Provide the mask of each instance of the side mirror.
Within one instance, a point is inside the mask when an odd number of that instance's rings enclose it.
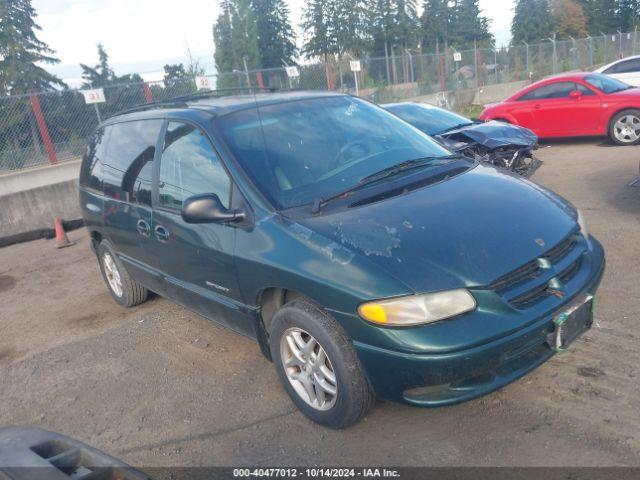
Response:
[[[569,93],[569,97],[573,99],[578,99],[582,97],[582,92],[578,90],[574,90]]]
[[[181,214],[183,220],[187,223],[229,223],[244,220],[245,216],[243,211],[230,210],[223,206],[218,196],[212,193],[191,196],[183,202]]]

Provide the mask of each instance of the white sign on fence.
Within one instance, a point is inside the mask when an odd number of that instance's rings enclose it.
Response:
[[[196,84],[197,90],[212,90],[213,88],[212,81],[210,77],[204,76],[196,76],[195,80]]]
[[[460,62],[462,60],[462,56],[460,52],[454,52],[453,56],[454,62]]]
[[[298,78],[299,76],[299,71],[297,67],[295,66],[288,66],[286,67],[285,67],[287,75],[290,78]]]
[[[350,61],[350,68],[352,72],[360,72],[361,70],[361,62],[358,60],[354,60],[356,61]]]
[[[81,91],[84,97],[85,103],[88,104],[104,103],[106,100],[104,93],[104,91],[101,87],[100,89],[82,90]]]

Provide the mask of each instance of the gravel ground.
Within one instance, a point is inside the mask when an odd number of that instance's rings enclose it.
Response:
[[[611,147],[596,140],[576,142],[556,142],[538,151],[544,163],[533,179],[563,195],[584,211],[591,231],[606,247],[608,268],[599,293],[595,327],[564,355],[557,356],[528,376],[491,395],[458,406],[427,410],[381,402],[363,422],[345,431],[331,431],[311,423],[298,413],[280,386],[273,368],[260,354],[257,345],[159,297],[128,311],[113,302],[102,282],[84,230],[70,233],[78,245],[60,250],[45,240],[0,249],[0,425],[29,425],[57,431],[90,444],[136,466],[337,465],[449,466],[453,465],[556,466],[640,465],[640,326],[638,322],[640,266],[640,189],[626,186],[638,173],[639,148]]]

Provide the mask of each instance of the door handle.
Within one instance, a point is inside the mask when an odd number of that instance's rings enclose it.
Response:
[[[166,242],[168,241],[170,236],[169,232],[165,227],[161,225],[157,225],[154,230],[156,238],[160,241],[162,242]]]
[[[540,104],[536,104],[535,106],[534,104],[534,109],[538,110],[542,107],[541,106]]]
[[[146,237],[149,237],[151,232],[151,228],[149,224],[145,221],[141,219],[137,221],[136,227],[138,232],[142,235]]]

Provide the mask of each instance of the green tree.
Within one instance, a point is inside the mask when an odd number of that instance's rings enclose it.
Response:
[[[98,64],[93,67],[80,63],[80,66],[82,70],[83,88],[100,87],[113,83],[115,78],[115,74],[109,65],[109,57],[102,43],[97,44],[98,57],[99,59]]]
[[[306,58],[322,57],[324,61],[328,61],[330,55],[336,53],[335,43],[335,39],[330,30],[330,20],[332,16],[332,4],[325,0],[309,0],[303,14],[303,19],[301,26],[305,34],[304,43],[301,52]]]
[[[475,41],[478,46],[487,47],[494,47],[494,38],[490,31],[490,20],[481,14],[478,0],[459,0],[454,3],[452,13],[449,17],[450,21],[449,32],[449,39],[451,44],[461,48],[472,45]]]
[[[438,45],[441,49],[449,44],[449,30],[451,19],[452,9],[450,8],[448,0],[425,0],[423,4],[423,11],[420,20],[422,35],[422,46],[424,51],[434,51]]]
[[[163,68],[164,72],[164,76],[163,81],[166,88],[171,88],[186,81],[190,79],[190,77],[186,71],[184,65],[181,63],[177,64],[165,64]]]
[[[618,15],[619,0],[579,0],[582,6],[587,19],[587,27],[590,34],[599,36],[602,32],[607,33],[613,33],[620,27]]]
[[[30,0],[1,0],[0,5],[0,94],[4,95],[24,93],[34,91],[50,90],[56,87],[65,87],[64,82],[44,69],[40,64],[55,64],[60,62],[53,56],[54,51],[37,37],[37,32],[42,29],[35,21],[37,14]]]
[[[281,67],[285,64],[294,64],[297,51],[293,29],[289,21],[289,10],[284,0],[252,0],[253,16],[256,23],[257,42],[261,68],[268,68]]]
[[[549,37],[552,33],[552,29],[550,5],[547,0],[516,0],[515,11],[511,26],[512,40],[513,45],[521,44],[523,41],[529,43],[538,42]]]
[[[640,25],[640,2],[637,0],[619,0],[618,5],[618,14],[619,28],[623,31],[632,31]]]

